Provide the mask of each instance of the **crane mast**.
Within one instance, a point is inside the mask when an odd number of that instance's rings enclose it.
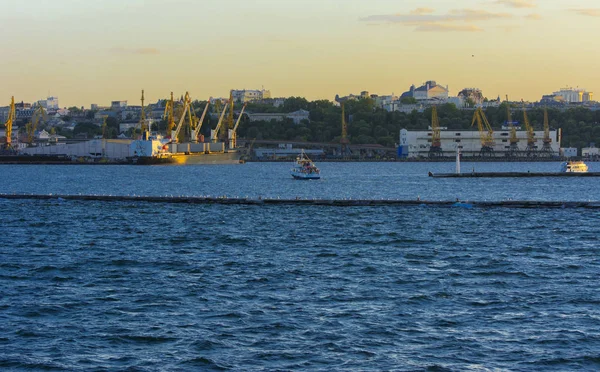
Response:
[[[431,146],[429,152],[429,157],[438,157],[443,156],[441,145],[441,134],[438,116],[437,114],[437,110],[436,106],[432,106],[432,119],[431,123],[432,133]]]
[[[143,139],[147,136],[146,132],[148,131],[147,124],[146,126],[146,121],[144,107],[144,90],[142,90],[141,101],[141,107],[140,122],[140,126],[142,138]]]

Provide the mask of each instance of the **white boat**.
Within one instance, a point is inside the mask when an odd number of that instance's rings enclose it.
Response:
[[[303,179],[307,180],[314,179],[320,179],[320,171],[315,165],[308,157],[303,149],[300,154],[296,159],[294,166],[291,170],[291,174],[294,179]]]
[[[588,166],[582,161],[566,161],[568,162],[563,162],[561,165],[561,172],[574,173],[584,173],[588,172]]]

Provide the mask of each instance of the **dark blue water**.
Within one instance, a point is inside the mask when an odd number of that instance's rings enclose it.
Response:
[[[599,211],[564,209],[515,210],[424,207],[322,207],[195,205],[61,201],[3,200],[0,218],[0,369],[89,370],[252,370],[281,371],[382,370],[481,371],[600,370],[600,272]],[[1,192],[266,196],[411,198],[448,199],[459,197],[466,199],[598,200],[598,187],[592,179],[474,180],[434,180],[422,175],[423,171],[451,171],[451,164],[321,164],[325,178],[317,182],[289,181],[286,164],[250,164],[232,167],[2,166]],[[526,165],[475,164],[495,170]],[[543,169],[550,164],[530,164]]]

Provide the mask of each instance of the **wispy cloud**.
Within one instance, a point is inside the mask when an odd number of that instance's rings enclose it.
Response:
[[[498,4],[503,5],[514,8],[533,8],[537,7],[537,5],[535,0],[496,0],[495,3]]]
[[[450,31],[463,32],[480,32],[484,30],[475,25],[459,25],[451,24],[429,23],[425,23],[418,26],[414,31],[425,32],[446,32]]]
[[[110,49],[111,52],[117,54],[128,54],[149,55],[156,55],[161,54],[159,50],[155,48],[130,48],[120,47],[116,47]]]
[[[579,15],[586,16],[596,17],[600,17],[600,9],[571,9],[572,12],[574,12]]]
[[[525,16],[525,18],[529,20],[542,20],[542,16],[540,14],[532,13]]]
[[[435,10],[431,8],[423,7],[422,8],[418,8],[411,11],[410,14],[415,15],[430,14],[435,12]]]
[[[435,11],[429,8],[418,8],[406,14],[401,14],[373,15],[361,18],[360,21],[370,23],[379,22],[404,25],[414,27],[414,31],[429,31],[427,32],[441,31],[478,32],[484,30],[473,23],[497,19],[510,19],[514,16],[509,13],[498,13],[485,10],[467,9],[460,9],[452,10],[445,14],[433,14]]]

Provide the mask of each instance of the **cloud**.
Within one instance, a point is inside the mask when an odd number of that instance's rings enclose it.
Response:
[[[435,10],[428,8],[418,8],[407,14],[401,14],[373,15],[361,18],[359,20],[370,24],[375,23],[384,23],[399,24],[414,27],[414,31],[426,31],[430,32],[437,31],[450,31],[473,32],[483,31],[484,30],[472,23],[500,19],[510,19],[514,16],[509,13],[498,13],[485,10],[465,9],[456,9],[444,14],[433,14]]]
[[[542,20],[542,16],[538,14],[534,13],[532,13],[525,16],[525,18],[529,20]]]
[[[498,4],[503,5],[514,8],[533,8],[537,7],[535,0],[496,0],[495,3]]]
[[[418,8],[411,11],[410,14],[415,15],[430,14],[435,12],[435,10],[431,8],[424,7],[422,8]]]
[[[479,27],[474,25],[459,25],[451,24],[429,23],[425,23],[416,27],[415,31],[422,32],[446,32],[450,31],[459,32],[480,32],[484,30]]]
[[[574,12],[579,15],[586,16],[596,17],[600,17],[600,9],[571,9],[572,12]]]
[[[148,55],[156,55],[161,54],[159,50],[155,48],[133,48],[115,47],[117,48],[112,48],[109,50],[113,53],[118,54],[127,54]]]

